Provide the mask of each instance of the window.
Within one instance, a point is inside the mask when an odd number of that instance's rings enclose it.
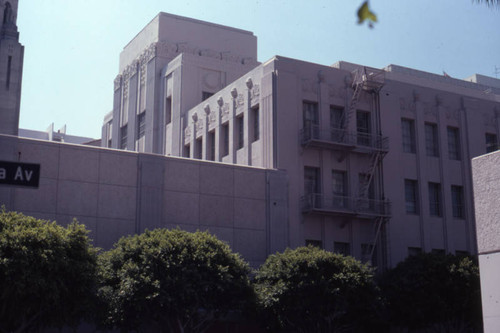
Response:
[[[438,138],[437,125],[435,124],[429,123],[425,123],[425,132],[426,148],[426,152],[427,156],[439,157],[439,149]]]
[[[315,167],[305,167],[304,170],[304,191],[305,195],[314,194],[319,194],[320,192],[320,169]]]
[[[11,70],[12,60],[12,56],[8,56],[7,72],[6,83],[6,89],[9,90],[10,84]]]
[[[422,253],[422,249],[418,247],[408,247],[408,256],[416,256]]]
[[[330,127],[336,129],[343,129],[344,121],[344,108],[334,106],[330,106]]]
[[[350,244],[346,242],[334,242],[334,253],[336,253],[341,254],[345,256],[349,256],[350,254]]]
[[[225,156],[229,154],[229,125],[228,123],[221,125],[222,143],[222,156]]]
[[[195,152],[197,154],[193,157],[197,159],[202,159],[202,157],[203,141],[201,137],[197,139],[196,138],[195,145],[196,143],[196,148]]]
[[[241,116],[237,117],[236,120],[236,125],[238,136],[237,149],[239,149],[243,148],[244,144],[244,118],[242,114]]]
[[[303,126],[305,138],[309,139],[314,138],[319,138],[319,124],[318,107],[317,103],[303,101]]]
[[[333,203],[334,207],[338,207],[342,208],[347,207],[348,203],[347,198],[347,179],[345,171],[340,171],[332,170],[332,179],[333,199]]]
[[[455,160],[459,160],[461,159],[460,148],[460,141],[459,132],[458,128],[450,127],[447,128],[448,140],[448,145],[449,159]]]
[[[208,152],[207,153],[207,159],[213,161],[215,160],[215,131],[212,131],[208,133],[208,138],[209,142],[208,143],[210,148]]]
[[[127,125],[125,125],[121,127],[120,132],[120,148],[122,149],[126,149],[127,147]]]
[[[259,140],[260,136],[260,130],[259,125],[260,127],[259,111],[259,107],[258,105],[253,108],[252,108],[253,128],[253,141],[255,141]]]
[[[107,147],[111,148],[112,146],[112,130],[113,126],[112,121],[109,121],[107,124]]]
[[[403,152],[410,153],[415,153],[415,128],[414,121],[409,119],[403,119],[401,120],[402,132],[402,136]]]
[[[138,139],[142,138],[145,134],[146,124],[146,117],[145,119],[146,112],[144,111],[137,116],[138,130],[138,136],[137,134]]]
[[[213,97],[213,93],[204,91],[202,93],[202,101],[203,101],[211,97],[212,95]]]
[[[465,214],[464,209],[464,201],[463,188],[462,186],[458,186],[452,185],[451,187],[452,203],[452,207],[453,217],[456,218],[464,218]]]
[[[442,186],[438,183],[434,183],[430,182],[428,183],[429,201],[429,211],[431,216],[438,216],[438,217],[442,215],[441,206],[441,190],[440,186]]]
[[[172,101],[171,97],[167,97],[165,103],[165,125],[167,125],[171,123],[172,117]]]
[[[357,137],[357,144],[365,146],[371,146],[371,122],[370,120],[371,116],[369,112],[357,111],[356,115]]]
[[[361,244],[361,253],[362,259],[361,257],[362,262],[370,262],[373,266],[377,266],[377,254],[376,247],[373,246],[375,245],[369,244]]]
[[[414,180],[405,179],[405,200],[406,212],[412,214],[418,214],[419,209],[418,204],[418,193],[417,182],[418,181]]]
[[[189,158],[190,158],[190,145],[188,144],[184,146],[184,155],[182,156]]]
[[[310,245],[314,247],[318,247],[318,248],[322,249],[322,241],[318,240],[305,240],[306,247]]]
[[[495,134],[487,133],[485,134],[486,146],[486,152],[489,153],[498,150],[499,148],[497,137],[497,135]]]

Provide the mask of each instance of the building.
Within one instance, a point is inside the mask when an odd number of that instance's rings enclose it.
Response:
[[[19,137],[30,138],[34,139],[51,141],[60,142],[64,142],[76,144],[99,146],[101,145],[100,139],[95,139],[88,137],[84,137],[67,134],[67,130],[66,125],[57,130],[54,129],[54,123],[51,123],[45,131],[39,131],[19,128]]]
[[[16,23],[17,19],[17,14],[18,0],[0,0],[0,98],[0,133],[18,135],[20,103],[21,89],[23,62],[24,48],[19,42],[19,34]]]
[[[41,164],[40,183],[36,189],[4,186],[0,187],[0,205],[64,224],[76,217],[88,226],[97,246],[107,248],[121,236],[141,232],[146,228],[179,226],[187,230],[207,229],[226,241],[256,267],[269,255],[284,248],[312,244],[340,253],[349,254],[383,268],[393,266],[409,255],[420,252],[477,253],[470,158],[498,149],[500,106],[500,80],[477,75],[461,80],[393,65],[378,69],[341,61],[329,66],[276,56],[263,63],[257,61],[257,39],[251,32],[168,14],[160,13],[125,47],[120,56],[119,74],[115,80],[113,110],[105,116],[100,148],[59,142],[50,142],[16,137],[17,129],[2,129],[0,137],[0,160]],[[12,125],[10,116],[19,110],[0,114]]]
[[[500,80],[477,75],[461,80],[393,65],[378,69],[340,61],[330,67],[277,56],[259,65],[254,60],[256,43],[252,33],[161,13],[126,46],[120,57],[120,73],[115,82],[114,110],[104,118],[102,146],[285,171],[288,177],[288,215],[287,247],[314,244],[329,250],[352,255],[380,266],[392,266],[408,255],[422,251],[434,251],[450,253],[477,253],[470,159],[498,148],[500,105]],[[235,49],[230,49],[217,40],[226,34],[235,35]],[[207,26],[217,30],[217,35],[206,36]],[[194,32],[187,40],[183,30]],[[203,42],[196,40],[198,34],[203,37]],[[175,25],[181,29],[166,28]]]
[[[500,193],[500,152],[492,152],[492,153],[478,157],[472,160],[473,175],[474,183],[474,198],[476,210],[476,214],[478,239],[478,251],[481,285],[481,292],[484,332],[489,333],[499,332],[500,328],[500,290],[497,285],[500,278],[500,207],[499,203]]]

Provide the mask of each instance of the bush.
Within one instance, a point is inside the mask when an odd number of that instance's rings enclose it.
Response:
[[[388,303],[391,323],[396,326],[405,327],[411,329],[433,329],[444,332],[468,332],[472,329],[481,328],[481,306],[479,272],[477,263],[470,257],[426,253],[415,256],[410,256],[385,275],[380,283]]]
[[[294,250],[288,249],[283,253],[279,253],[270,256],[259,270],[255,278],[255,286],[263,315],[267,320],[268,328],[274,331],[280,329],[302,332],[337,332],[345,330],[374,331],[370,326],[373,322],[376,305],[379,299],[378,290],[373,280],[373,273],[370,267],[361,263],[353,258],[331,253],[315,247],[310,246],[298,248]]]
[[[37,219],[14,212],[6,212],[3,207],[0,213],[0,332],[33,331],[40,328],[48,327],[77,326],[82,318],[90,319],[96,288],[97,252],[90,244],[85,227],[75,221],[66,228],[60,226],[53,222]]]
[[[128,330],[148,326],[155,331],[174,332],[195,332],[202,331],[229,312],[241,310],[252,293],[248,277],[249,267],[238,255],[231,252],[229,246],[206,232],[191,233],[179,230],[156,229],[142,234],[120,239],[113,249],[103,254],[100,258],[102,265],[101,277],[102,285],[100,292],[101,298],[108,304],[107,319],[108,325]]]

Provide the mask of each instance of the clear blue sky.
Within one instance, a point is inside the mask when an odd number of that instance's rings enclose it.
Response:
[[[156,14],[161,11],[252,31],[258,38],[258,61],[265,61],[275,54],[328,65],[341,60],[377,67],[396,64],[439,74],[445,71],[452,77],[463,78],[478,73],[494,77],[495,66],[500,67],[500,9],[474,3],[470,0],[370,0],[372,10],[378,15],[379,21],[373,29],[356,24],[356,10],[363,0],[254,0],[246,1],[224,0],[180,0],[20,0],[18,18],[20,40],[25,49],[20,128],[43,130],[53,121],[57,129],[67,123],[69,134],[99,138],[103,116],[112,109],[113,81],[118,73],[119,52]]]

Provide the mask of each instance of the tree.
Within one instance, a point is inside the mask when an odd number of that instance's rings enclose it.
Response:
[[[301,332],[337,332],[348,330],[375,331],[366,327],[371,324],[375,313],[375,307],[378,302],[378,290],[373,280],[373,272],[371,268],[353,258],[331,253],[315,247],[310,246],[293,249],[286,249],[283,253],[279,253],[269,256],[257,273],[255,279],[255,287],[262,312],[271,330],[283,329]]]
[[[481,306],[479,272],[478,265],[469,257],[427,253],[414,256],[410,256],[385,275],[381,282],[383,293],[387,299],[388,307],[392,324],[398,326],[413,329],[433,329],[440,332],[468,332],[481,326]]]
[[[100,292],[102,299],[108,304],[107,319],[108,324],[125,330],[138,329],[148,324],[153,331],[169,332],[200,332],[230,311],[241,310],[252,293],[248,276],[249,270],[248,264],[241,259],[239,255],[232,253],[229,246],[206,232],[191,233],[177,229],[172,230],[157,229],[152,231],[146,231],[142,234],[120,239],[113,249],[101,255],[100,259],[103,268],[101,273],[102,285]]]
[[[97,251],[91,246],[85,227],[75,221],[66,228],[60,226],[53,222],[38,219],[15,212],[6,212],[3,207],[0,212],[0,332],[26,332],[45,327],[77,326],[82,318],[89,319],[96,289]]]

